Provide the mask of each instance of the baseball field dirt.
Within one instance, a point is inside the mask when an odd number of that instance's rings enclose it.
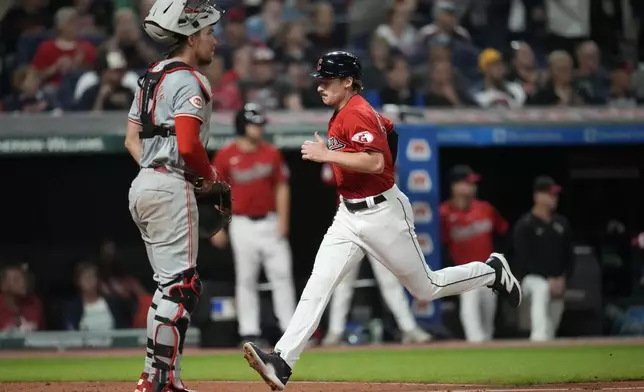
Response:
[[[534,344],[523,341],[501,341],[475,347],[459,342],[434,343],[422,346],[353,347],[308,350],[294,373],[294,379],[287,387],[286,392],[415,392],[432,391],[489,392],[514,391],[518,392],[549,391],[644,391],[644,339],[596,339],[592,340],[564,340],[543,344]],[[96,391],[133,392],[141,365],[140,350],[24,351],[0,351],[0,382],[0,392],[92,392]],[[230,392],[271,391],[264,383],[256,381],[259,377],[248,368],[239,350],[210,350],[186,349],[185,379],[189,387],[200,392]],[[100,366],[105,366],[106,372],[101,371]],[[463,369],[455,370],[459,363]],[[488,363],[497,361],[498,366]],[[212,376],[215,380],[206,382]],[[422,361],[416,366],[416,360]]]
[[[296,382],[288,385],[286,391],[291,392],[416,392],[439,391],[478,392],[553,392],[576,391],[644,391],[644,381],[638,382],[613,382],[550,384],[537,386],[497,387],[485,385],[429,384],[399,383],[343,383],[321,382],[314,383]],[[106,391],[113,392],[132,392],[135,387],[134,383],[114,382],[99,382],[89,383],[77,382],[55,383],[10,383],[0,384],[0,392],[100,392]],[[265,384],[257,382],[192,382],[188,386],[199,392],[242,392],[271,391]]]

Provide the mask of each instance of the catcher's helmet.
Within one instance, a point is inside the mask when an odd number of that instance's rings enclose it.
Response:
[[[225,11],[213,2],[215,0],[156,0],[149,12],[143,23],[143,27],[147,34],[155,41],[168,46],[176,44],[181,36],[187,37],[199,31],[208,26],[218,23]]]
[[[356,80],[360,80],[362,76],[362,67],[357,56],[345,51],[334,51],[323,55],[319,60],[315,71],[311,73],[312,77],[320,79],[328,79],[346,77],[352,77]]]
[[[235,120],[235,130],[238,136],[244,136],[246,133],[246,124],[266,125],[267,121],[263,108],[259,104],[251,103],[246,103],[243,108],[238,111]]]

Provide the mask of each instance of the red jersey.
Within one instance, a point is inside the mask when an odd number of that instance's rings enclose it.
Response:
[[[492,205],[485,201],[473,200],[468,210],[461,210],[456,208],[448,201],[443,203],[440,208],[441,233],[442,239],[447,245],[450,256],[456,265],[464,264],[474,261],[485,261],[493,251],[493,233],[503,234],[507,232],[509,225]]]
[[[288,181],[289,172],[282,155],[278,149],[269,143],[263,141],[254,152],[242,152],[236,143],[232,143],[220,150],[213,159],[213,164],[220,175],[231,184],[233,201],[233,214],[249,216],[262,216],[276,210],[276,187],[279,183]]]
[[[96,50],[92,44],[88,41],[80,40],[68,46],[60,43],[55,39],[49,39],[40,44],[32,61],[32,66],[39,71],[43,71],[49,68],[55,64],[62,58],[69,57],[73,64],[72,69],[79,67],[93,68],[96,58]],[[58,86],[62,81],[65,70],[62,70],[53,75],[50,79],[44,82],[50,82]]]
[[[15,331],[28,332],[44,329],[44,318],[42,305],[40,300],[34,295],[30,295],[26,297],[22,298],[18,301],[18,309],[13,309],[8,306],[4,297],[0,293],[0,332],[7,331]]]
[[[379,174],[372,174],[353,171],[334,164],[333,169],[337,184],[339,194],[348,199],[355,199],[378,195],[393,187],[395,181],[394,168],[392,156],[387,140],[387,135],[393,131],[394,124],[388,119],[382,116],[360,95],[355,95],[349,99],[345,107],[335,113],[329,122],[328,131],[328,148],[333,151],[338,151],[350,153],[374,151],[384,153],[385,166],[383,172]]]

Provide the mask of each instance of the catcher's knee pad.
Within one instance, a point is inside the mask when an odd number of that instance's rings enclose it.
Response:
[[[160,287],[163,295],[158,304],[154,318],[154,352],[153,367],[159,370],[157,375],[160,382],[169,382],[178,388],[182,387],[180,377],[179,361],[183,348],[191,314],[196,310],[201,290],[201,282],[196,272],[193,268],[183,273],[173,281]]]

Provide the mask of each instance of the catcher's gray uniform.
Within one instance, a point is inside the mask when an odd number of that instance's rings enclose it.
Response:
[[[156,279],[161,283],[169,282],[183,271],[196,266],[198,239],[198,217],[193,185],[184,180],[184,163],[178,152],[177,140],[175,136],[164,137],[157,136],[142,141],[141,171],[132,184],[129,195],[130,212],[141,232]],[[204,89],[210,90],[209,83],[203,75],[193,70],[181,69],[168,74],[160,81],[152,113],[155,124],[174,127],[176,116],[188,116],[197,118],[202,121],[200,136],[202,142],[206,147],[212,110],[207,102],[210,98],[204,96]],[[140,105],[141,91],[139,87],[128,116],[130,121],[140,124]],[[154,68],[160,70],[171,61],[165,60]],[[164,167],[156,170],[152,167]]]
[[[195,117],[202,121],[200,138],[205,147],[207,142],[211,112],[209,83],[203,75],[182,63],[170,59],[162,61],[152,68],[137,91],[129,113],[129,121],[142,125],[141,140],[142,145],[141,170],[132,183],[129,193],[129,208],[134,221],[140,230],[155,277],[160,286],[154,296],[152,308],[148,315],[148,357],[145,367],[151,374],[155,368],[166,372],[176,387],[182,388],[179,371],[183,339],[200,293],[200,282],[195,270],[198,247],[198,213],[193,184],[184,178],[186,167],[178,151],[178,145],[174,130],[168,134],[149,133],[145,129],[174,129],[176,117],[183,116]],[[141,108],[149,107],[149,116],[142,115]],[[145,90],[149,93],[147,103],[141,101],[146,95]]]

